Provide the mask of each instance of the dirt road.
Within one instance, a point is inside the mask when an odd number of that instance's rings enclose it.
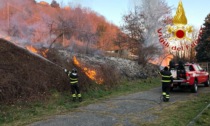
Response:
[[[157,109],[158,107],[161,112],[162,107],[166,106],[164,105],[169,105],[175,102],[180,100],[184,100],[195,95],[199,95],[201,93],[210,92],[210,87],[206,88],[207,87],[199,87],[198,93],[192,93],[189,91],[176,90],[172,92],[171,91],[171,95],[170,102],[166,103],[161,102],[160,99],[161,93],[161,89],[160,87],[148,91],[136,93],[128,95],[109,99],[95,104],[91,104],[87,106],[78,108],[73,112],[70,113],[66,115],[59,115],[52,117],[51,118],[47,120],[34,123],[29,126],[138,126],[139,123],[151,121],[152,121],[159,118],[158,117],[152,114],[152,108],[156,107]]]

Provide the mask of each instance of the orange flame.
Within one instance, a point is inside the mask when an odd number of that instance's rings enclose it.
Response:
[[[26,49],[34,53],[38,53],[38,50],[32,46],[26,46]]]
[[[45,50],[41,52],[44,57],[46,58],[47,57],[46,53],[50,50],[48,49]]]
[[[26,46],[26,49],[34,53],[39,54],[46,58],[47,57],[46,53],[50,50],[48,49],[47,49],[43,51],[39,50],[34,47],[30,45],[31,46]]]
[[[163,56],[158,58],[158,59],[148,61],[151,63],[157,65],[164,66],[168,66],[170,61],[173,59],[173,55],[169,54],[169,55],[163,57]]]
[[[8,40],[6,41],[11,41],[11,37],[10,36],[6,36],[4,39]]]
[[[98,84],[102,84],[103,83],[103,79],[101,78],[98,79],[97,76],[97,74],[95,70],[92,70],[86,67],[82,67],[78,60],[77,60],[75,56],[74,55],[73,60],[74,64],[82,69],[88,77],[92,80],[93,80]]]

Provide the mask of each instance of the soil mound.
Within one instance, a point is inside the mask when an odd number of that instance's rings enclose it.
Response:
[[[34,99],[41,96],[46,95],[49,90],[54,88],[58,90],[63,90],[68,87],[67,86],[68,80],[66,75],[61,68],[48,61],[40,56],[37,55],[32,53],[27,50],[12,43],[3,39],[0,39],[0,94],[0,103],[7,102],[13,102],[18,99]]]

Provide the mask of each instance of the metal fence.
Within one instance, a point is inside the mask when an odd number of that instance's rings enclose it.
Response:
[[[199,63],[199,64],[202,68],[210,73],[210,62],[201,62],[203,63]]]

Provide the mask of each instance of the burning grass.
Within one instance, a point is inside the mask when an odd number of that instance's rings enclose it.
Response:
[[[86,64],[80,61],[79,61],[74,55],[72,61],[75,66],[79,71],[80,78],[79,76],[79,78],[81,87],[83,91],[96,90],[98,89],[98,86],[96,85],[103,85],[105,89],[109,90],[110,89],[118,85],[120,81],[120,75],[118,71],[112,66],[108,64],[104,65],[98,63],[98,64],[96,63],[92,66]]]
[[[40,49],[36,48],[31,45],[27,46],[26,45],[26,49],[33,53],[35,53],[40,55],[46,58],[47,58],[47,54],[49,50],[49,49],[42,48]]]
[[[100,77],[99,72],[100,71],[97,72],[96,70],[89,68],[88,68],[80,63],[77,59],[75,55],[73,58],[73,63],[83,71],[90,79],[94,81],[98,84],[101,84],[105,81]]]
[[[38,50],[34,47],[31,45],[30,46],[26,46],[26,49],[34,53],[38,53]]]

